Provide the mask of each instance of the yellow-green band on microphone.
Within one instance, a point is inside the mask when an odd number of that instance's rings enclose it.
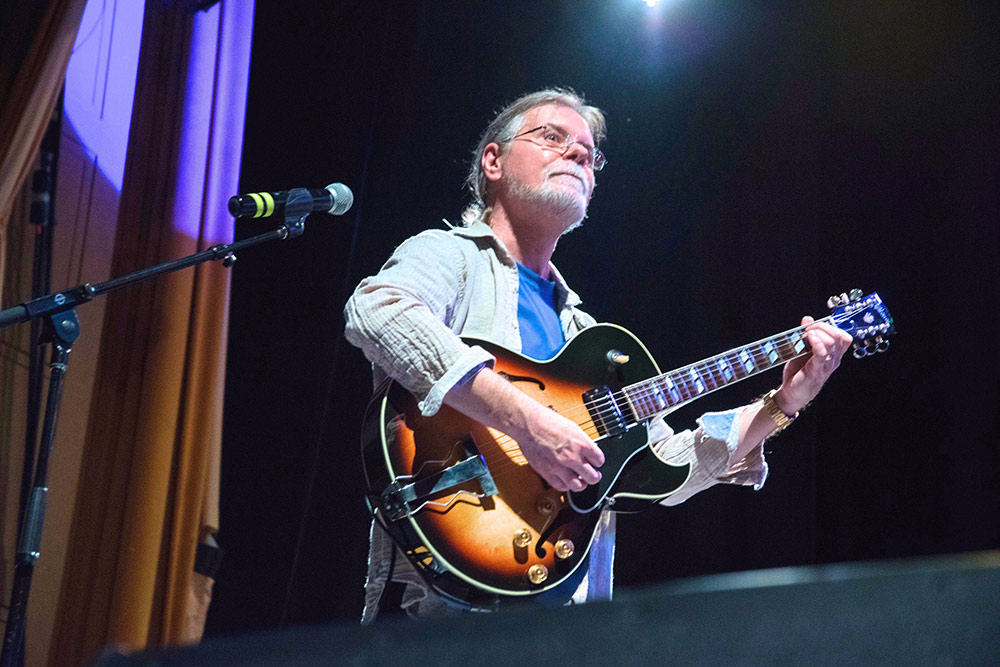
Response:
[[[257,218],[262,216],[264,209],[264,203],[260,193],[249,193],[249,197],[251,198],[255,205],[255,212],[252,218]]]
[[[274,212],[275,208],[275,204],[272,194],[265,192],[260,193],[249,193],[249,197],[253,200],[256,210],[252,218],[265,217],[270,217]]]

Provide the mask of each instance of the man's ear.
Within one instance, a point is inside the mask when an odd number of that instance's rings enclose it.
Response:
[[[482,171],[487,180],[495,182],[500,180],[502,176],[502,160],[501,149],[498,143],[492,141],[484,149],[481,160]]]

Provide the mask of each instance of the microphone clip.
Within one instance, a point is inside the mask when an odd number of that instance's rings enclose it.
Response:
[[[288,191],[288,196],[283,209],[283,214],[285,222],[283,229],[287,232],[282,238],[283,240],[298,237],[304,233],[306,217],[314,211],[314,198],[307,188],[296,188]]]
[[[287,224],[294,220],[303,221],[311,213],[315,210],[314,198],[307,188],[295,188],[288,191],[288,195],[283,208],[284,218]]]

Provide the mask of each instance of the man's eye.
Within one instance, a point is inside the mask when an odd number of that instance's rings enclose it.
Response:
[[[562,143],[563,138],[558,132],[549,131],[544,134],[543,137],[545,140],[556,144]]]

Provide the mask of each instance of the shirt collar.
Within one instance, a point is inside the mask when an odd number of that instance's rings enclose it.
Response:
[[[516,269],[516,262],[502,242],[493,232],[492,228],[486,223],[479,219],[466,226],[455,226],[451,228],[451,232],[458,236],[471,239],[489,239],[498,251],[498,256],[504,264]],[[568,307],[574,307],[579,305],[583,302],[578,295],[572,290],[568,286],[560,273],[551,261],[549,265],[551,277],[555,284],[557,293],[560,297],[557,302],[562,302]]]

